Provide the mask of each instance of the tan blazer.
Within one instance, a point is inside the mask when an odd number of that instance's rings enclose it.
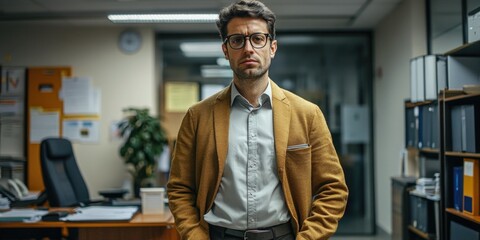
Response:
[[[279,176],[284,192],[289,212],[292,218],[292,225],[297,235],[297,239],[309,239],[313,240],[328,239],[336,230],[339,220],[344,214],[348,192],[343,173],[324,116],[317,106],[277,86],[274,82],[270,81],[272,88],[275,149]],[[183,119],[177,139],[171,166],[170,178],[167,187],[170,208],[175,218],[176,226],[183,239],[209,239],[208,226],[203,217],[212,207],[222,177],[227,154],[231,87],[227,88],[190,108]],[[287,147],[306,143],[309,147],[289,150]]]

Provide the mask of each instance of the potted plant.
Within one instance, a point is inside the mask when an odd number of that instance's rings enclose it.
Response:
[[[135,197],[139,197],[139,188],[151,186],[155,175],[156,160],[164,150],[163,148],[168,142],[166,133],[161,126],[159,119],[150,115],[148,109],[132,108],[127,108],[122,111],[128,116],[118,124],[120,134],[125,140],[119,151],[121,156],[123,157],[128,168],[129,173],[132,175],[134,193]]]

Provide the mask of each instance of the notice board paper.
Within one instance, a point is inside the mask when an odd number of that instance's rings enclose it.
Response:
[[[60,137],[60,110],[45,111],[41,108],[30,108],[30,131],[29,135],[30,143],[40,143],[42,139],[49,137]]]

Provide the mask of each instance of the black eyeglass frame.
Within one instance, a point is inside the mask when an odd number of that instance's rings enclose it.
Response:
[[[248,42],[249,40],[251,46],[256,49],[261,49],[265,47],[267,45],[268,39],[273,40],[273,38],[272,34],[268,33],[257,32],[249,35],[238,34],[234,34],[226,36],[223,42],[225,44],[229,43],[228,44],[231,48],[236,50],[244,48],[246,43],[246,38],[248,38]],[[265,45],[264,45],[260,47],[255,47],[251,40],[253,35],[259,35],[259,34],[267,37],[267,41],[265,41]],[[231,36],[243,36],[243,43],[240,47],[236,48],[232,47],[232,46],[229,40]]]

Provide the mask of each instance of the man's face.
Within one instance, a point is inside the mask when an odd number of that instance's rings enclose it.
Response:
[[[271,60],[274,56],[277,48],[277,44],[276,40],[271,40],[267,37],[267,44],[262,48],[254,48],[251,44],[250,39],[245,39],[245,47],[238,49],[233,49],[227,42],[221,46],[225,55],[225,56],[229,61],[232,69],[234,73],[234,77],[238,79],[257,79],[263,77],[267,73],[271,63]],[[241,34],[245,36],[248,36],[254,33],[269,33],[266,21],[262,19],[252,18],[234,18],[227,24],[227,36],[234,34]]]

